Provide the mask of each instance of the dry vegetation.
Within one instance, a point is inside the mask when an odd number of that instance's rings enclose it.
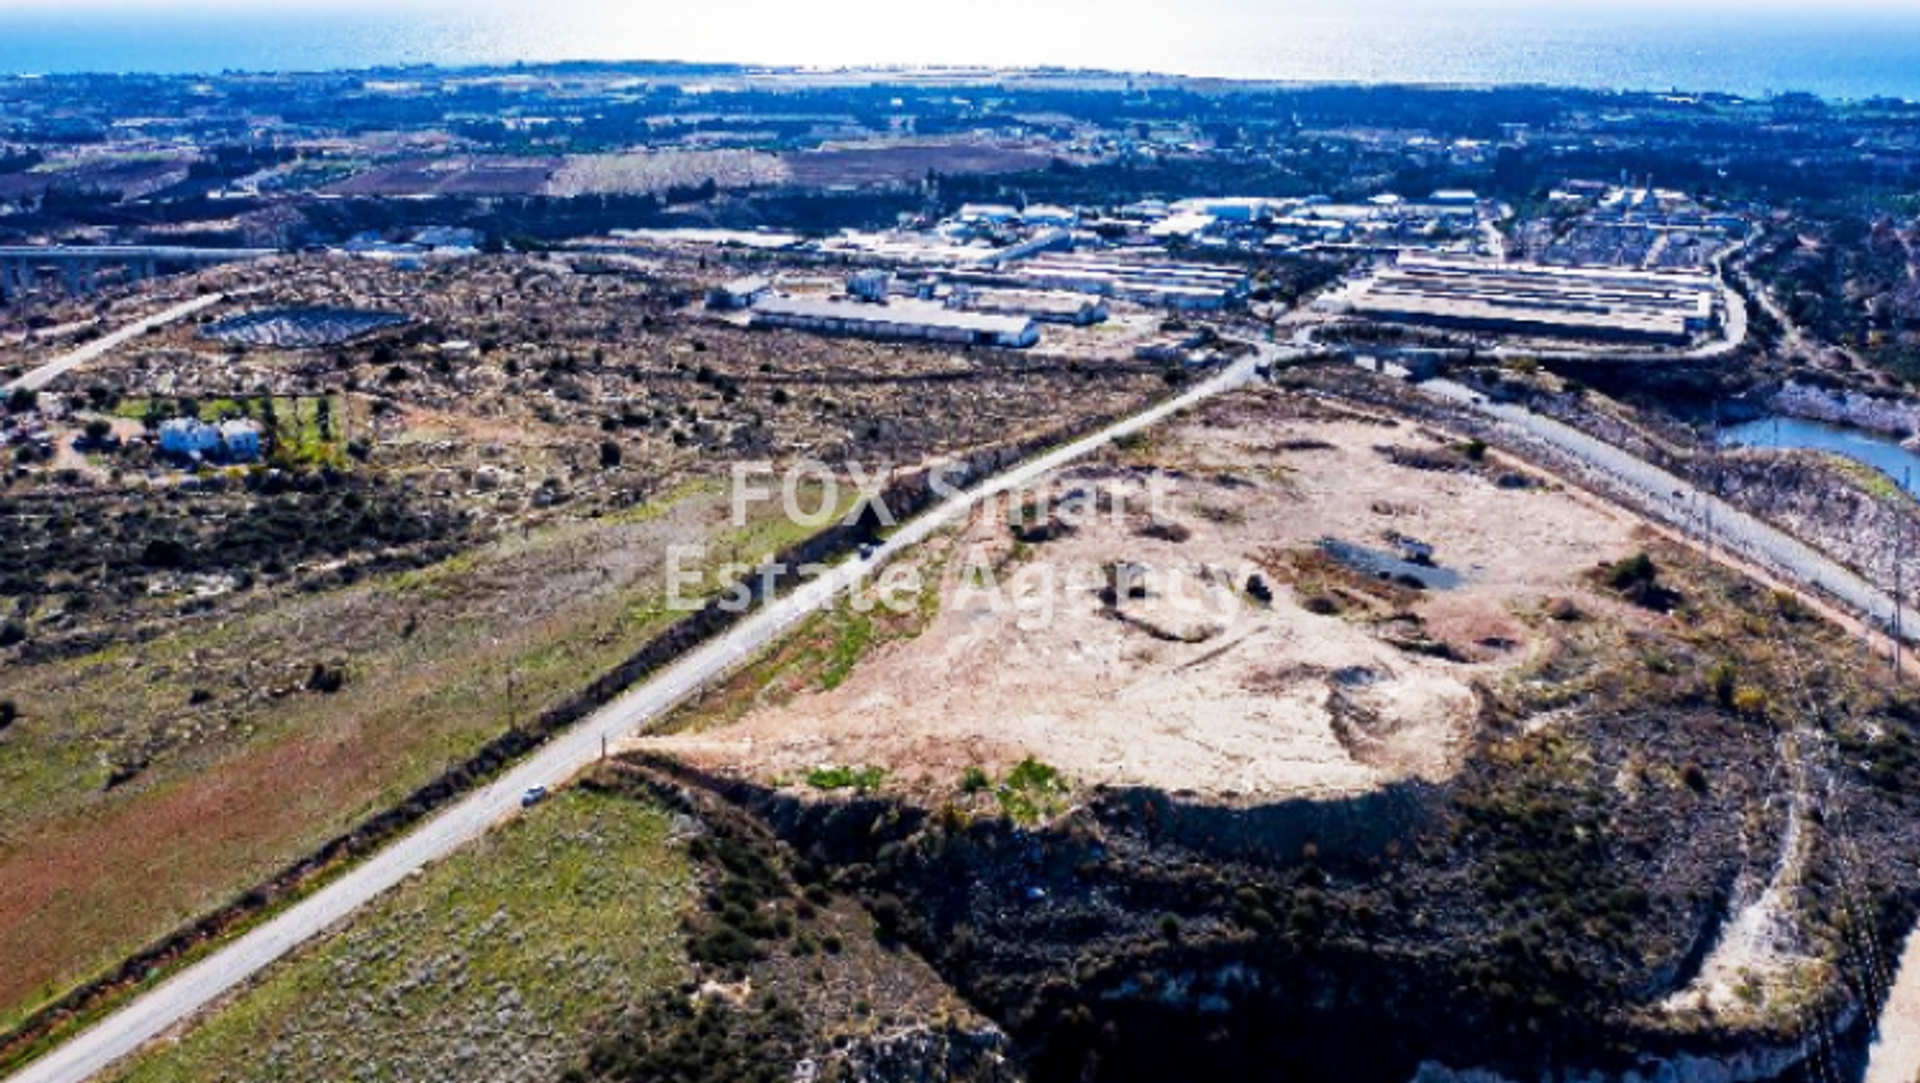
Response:
[[[1060,481],[1060,489],[1173,477],[1181,516],[1065,530],[1046,518],[984,519],[928,556],[945,587],[937,607],[879,626],[841,610],[773,654],[647,750],[705,768],[874,907],[898,914],[902,936],[1008,1030],[1034,1080],[1237,1078],[1259,1064],[1307,1078],[1406,1080],[1426,1061],[1531,1079],[1556,1064],[1619,1068],[1651,1057],[1749,1055],[1836,1073],[1835,1035],[1876,1001],[1920,890],[1904,854],[1920,755],[1913,703],[1848,636],[1793,600],[1638,531],[1629,518],[1535,480],[1495,451],[1401,423],[1369,421],[1310,398],[1261,393],[1230,400]],[[1266,580],[1232,579],[1249,639],[1195,628],[1128,590],[1119,605],[1084,590],[1037,633],[960,602],[969,537],[1002,574],[1082,557],[1204,572],[1243,554]],[[1327,536],[1389,550],[1417,537],[1432,553],[1388,571],[1314,542]],[[1328,755],[1247,754],[1245,742],[1307,735]],[[1451,686],[1467,696],[1465,713],[1397,709]],[[1388,1032],[1350,1011],[1357,1002],[1394,1017]]]
[[[134,445],[16,472],[1,489],[0,700],[12,705],[0,752],[0,982],[0,1024],[11,1024],[165,933],[247,890],[628,661],[678,616],[662,607],[664,553],[675,543],[713,542],[714,560],[776,551],[808,533],[761,505],[745,528],[729,523],[725,479],[734,460],[795,457],[901,465],[1074,428],[1164,392],[1159,376],[1132,366],[1071,368],[1016,358],[738,331],[683,307],[708,280],[669,266],[646,278],[575,275],[560,261],[491,259],[411,273],[344,261],[305,260],[208,272],[203,288],[264,287],[208,319],[264,307],[324,305],[406,312],[415,324],[326,350],[230,349],[184,326],[151,336],[76,374],[45,410],[66,454],[87,422],[105,418]],[[288,443],[260,467],[185,473],[155,458],[140,429],[169,416],[263,415],[271,403]]]
[[[927,583],[939,614],[915,640],[821,681],[817,694],[767,696],[790,684],[756,670],[764,709],[725,729],[646,742],[648,746],[764,778],[799,780],[817,764],[884,766],[893,782],[929,795],[949,792],[969,766],[1000,774],[1036,755],[1083,785],[1144,786],[1243,801],[1349,796],[1412,777],[1442,780],[1456,771],[1478,720],[1484,688],[1525,663],[1537,644],[1520,617],[1558,596],[1588,596],[1583,570],[1629,550],[1632,522],[1564,494],[1498,482],[1509,469],[1459,458],[1447,443],[1412,427],[1342,415],[1286,416],[1295,406],[1257,393],[1220,405],[1050,485],[1051,510],[1001,506],[983,511],[963,535],[936,543],[933,573],[899,569]],[[1417,537],[1434,555],[1394,577],[1351,562]],[[873,634],[887,607],[840,619],[861,651],[896,637]],[[1112,568],[1136,569],[1140,584],[1115,595]],[[806,668],[804,656],[777,660]]]
[[[788,854],[762,828],[713,799],[676,791],[650,775],[616,766],[389,895],[326,941],[308,948],[116,1077],[128,1081],[281,1079],[285,1078],[683,1080],[719,1083],[787,1083],[803,1061],[825,1082],[935,1069],[942,1080],[1006,1080],[999,1057],[1005,1038],[954,996],[924,964],[890,939],[895,932],[828,887],[821,870]]]

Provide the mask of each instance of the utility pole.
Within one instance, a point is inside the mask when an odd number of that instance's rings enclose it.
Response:
[[[517,666],[510,666],[507,673],[507,707],[510,732],[519,732],[518,680]]]
[[[1896,533],[1895,542],[1893,614],[1893,675],[1896,686],[1900,683],[1902,672],[1902,655],[1904,644],[1904,558],[1907,527],[1905,515],[1901,515],[1895,520],[1894,528]],[[1910,491],[1911,481],[1911,467],[1903,469],[1903,487]]]

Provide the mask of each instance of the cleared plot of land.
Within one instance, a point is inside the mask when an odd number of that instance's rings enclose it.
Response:
[[[49,191],[111,192],[125,199],[135,199],[165,189],[189,176],[190,160],[148,155],[113,156],[103,155],[51,161],[22,172],[0,175],[0,199],[42,198]]]
[[[764,152],[724,149],[701,151],[656,151],[571,157],[553,177],[547,194],[564,197],[606,194],[626,195],[660,193],[672,188],[695,188],[710,180],[721,190],[753,188],[788,183],[793,176],[780,157]]]
[[[811,187],[864,186],[920,183],[930,172],[950,175],[1022,172],[1046,168],[1052,157],[1043,151],[1027,147],[977,142],[945,142],[920,144],[867,144],[832,147],[784,156],[783,160],[795,183]]]
[[[392,1080],[523,1079],[553,1076],[585,1050],[589,1029],[611,1006],[646,997],[680,979],[682,914],[695,897],[693,872],[669,811],[633,799],[580,790],[512,823],[384,899],[339,934],[293,959],[214,1017],[115,1078],[142,1083],[173,1081],[379,1078]]]
[[[1215,406],[1105,464],[1061,477],[1051,497],[1091,499],[1100,510],[1017,536],[1004,509],[981,517],[940,556],[938,616],[917,635],[800,694],[772,679],[765,704],[730,727],[641,742],[704,764],[784,781],[804,780],[824,765],[884,767],[890,786],[949,788],[969,766],[1002,772],[1033,755],[1080,783],[1146,787],[1247,799],[1350,796],[1410,776],[1439,780],[1457,769],[1480,709],[1479,686],[1518,668],[1537,645],[1525,619],[1555,599],[1586,594],[1585,572],[1631,551],[1633,522],[1459,451],[1413,427],[1312,410],[1269,393],[1252,393]],[[1140,573],[1138,589],[1111,589],[1115,567]],[[1394,552],[1431,546],[1431,564],[1404,562]],[[864,654],[866,641],[833,650]]]
[[[556,158],[517,159],[511,158],[457,157],[444,159],[419,159],[381,165],[327,186],[324,191],[332,195],[390,197],[424,195],[469,195],[530,196],[542,194],[563,162]]]

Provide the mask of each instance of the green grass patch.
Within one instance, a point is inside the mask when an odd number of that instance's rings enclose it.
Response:
[[[882,768],[873,766],[859,767],[838,766],[817,768],[809,772],[806,777],[807,784],[822,791],[834,791],[851,790],[863,795],[877,791],[884,780],[886,772]]]
[[[574,789],[493,833],[372,905],[339,934],[298,954],[174,1045],[160,1047],[116,1078],[147,1083],[212,1079],[463,1078],[512,1076],[525,1059],[565,1060],[584,1048],[593,1023],[605,1005],[644,997],[678,980],[682,955],[681,918],[693,898],[691,869],[684,849],[670,840],[671,817],[664,809],[629,798]]]
[[[285,468],[348,467],[350,459],[346,451],[349,440],[349,404],[344,396],[268,396],[212,399],[187,404],[194,416],[208,423],[241,419],[257,422],[269,439],[271,464]],[[123,400],[113,408],[113,416],[157,424],[186,414],[180,401],[138,397]]]
[[[1071,788],[1058,770],[1029,756],[1015,767],[993,791],[1002,810],[1009,818],[1022,825],[1031,825],[1059,814],[1063,810]]]

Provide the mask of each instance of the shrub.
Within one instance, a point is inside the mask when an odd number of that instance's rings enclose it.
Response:
[[[315,662],[311,669],[306,684],[308,691],[329,695],[339,692],[346,684],[346,672],[344,667],[331,665],[323,662]]]
[[[844,766],[818,768],[809,772],[806,779],[809,785],[817,789],[828,791],[852,789],[861,794],[867,794],[878,789],[886,774],[883,768],[872,766],[857,768]]]
[[[892,894],[881,894],[872,904],[870,911],[875,923],[876,930],[882,941],[898,940],[905,918],[905,908],[901,899]]]
[[[991,780],[984,770],[977,766],[969,767],[963,772],[960,785],[963,792],[969,794],[978,794],[991,788]]]
[[[1683,784],[1690,790],[1696,793],[1704,794],[1708,788],[1708,780],[1704,770],[1698,763],[1688,763],[1683,769],[1681,775]]]
[[[14,621],[8,621],[0,624],[0,649],[13,646],[24,642],[27,638],[27,629],[21,624]]]
[[[1754,717],[1765,716],[1769,707],[1769,698],[1763,690],[1749,686],[1743,686],[1736,690],[1732,697],[1732,706],[1734,710],[1743,715]]]
[[[1648,553],[1642,552],[1609,566],[1606,575],[1607,584],[1615,590],[1624,592],[1643,584],[1651,584],[1657,581],[1658,569]]]
[[[1680,596],[1659,582],[1660,570],[1648,554],[1642,553],[1602,568],[1601,581],[1636,605],[1658,612],[1668,612],[1678,604]]]
[[[1738,672],[1737,668],[1732,662],[1724,660],[1715,664],[1709,671],[1708,680],[1715,699],[1722,707],[1733,708],[1735,704],[1735,694],[1737,690]]]
[[[21,715],[17,703],[11,700],[0,701],[0,732],[4,732],[15,724]]]

